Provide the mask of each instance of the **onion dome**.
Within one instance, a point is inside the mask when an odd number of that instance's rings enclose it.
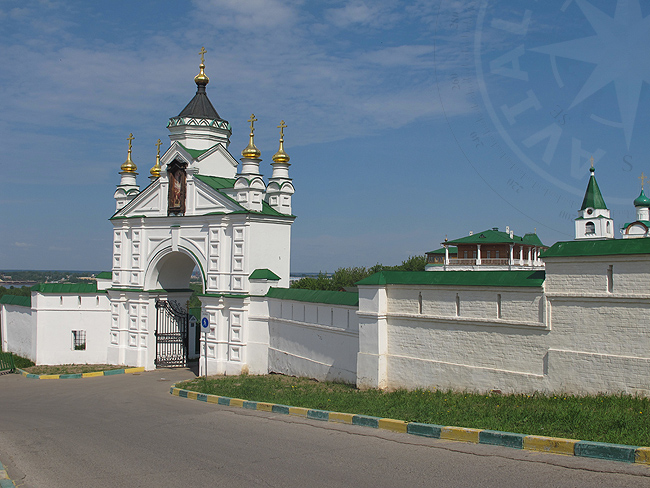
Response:
[[[156,164],[152,167],[150,171],[151,177],[153,179],[159,178],[161,174],[160,155],[160,145],[162,144],[160,139],[159,138],[156,144],[157,148]]]
[[[260,150],[255,146],[254,141],[254,128],[253,123],[259,119],[255,118],[254,114],[251,114],[251,116],[248,120],[250,123],[250,130],[251,128],[249,143],[247,147],[242,151],[242,157],[249,159],[259,159],[261,155]]]
[[[204,60],[204,54],[207,52],[203,46],[199,53],[201,56],[200,72],[194,79],[195,83],[200,86],[200,85],[204,86],[209,83],[209,79],[204,71],[205,67]]]
[[[133,162],[131,158],[132,148],[132,140],[134,140],[133,134],[131,132],[127,140],[129,141],[129,145],[128,150],[127,159],[121,166],[122,172],[133,173],[137,170],[137,166]]]
[[[648,198],[645,194],[643,189],[642,188],[640,195],[634,201],[634,206],[637,207],[650,207],[650,198]]]
[[[281,128],[281,136],[279,142],[279,149],[276,153],[272,158],[275,163],[289,163],[290,157],[285,153],[283,145],[284,141],[283,136],[283,129],[287,127],[283,119],[280,125],[276,127]]]

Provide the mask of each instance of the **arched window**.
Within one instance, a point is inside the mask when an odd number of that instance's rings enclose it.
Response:
[[[586,229],[585,233],[588,234],[595,234],[595,225],[592,221],[586,223],[586,225],[585,229]]]
[[[607,221],[607,223],[606,227],[607,233],[610,233],[611,231],[611,225],[610,221]]]

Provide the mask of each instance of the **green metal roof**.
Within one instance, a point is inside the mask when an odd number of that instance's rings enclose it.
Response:
[[[509,233],[499,231],[497,227],[492,229],[476,233],[472,235],[450,241],[448,241],[448,244],[506,244],[519,243],[540,246],[544,246],[536,234],[527,234],[523,237],[514,235],[511,239]]]
[[[196,174],[195,177],[208,185],[212,188],[216,190],[231,188],[233,188],[236,180],[233,178],[227,178],[211,176]]]
[[[444,248],[436,249],[437,250],[427,252],[426,254],[440,254],[444,255],[445,253],[445,248],[443,247]],[[457,254],[457,247],[449,247],[449,254]]]
[[[650,200],[645,194],[643,189],[642,188],[640,195],[634,201],[635,208],[636,207],[650,207]]]
[[[261,280],[263,279],[275,281],[279,281],[281,278],[274,273],[268,269],[256,269],[249,277],[250,280]]]
[[[541,254],[541,258],[573,256],[594,256],[617,255],[644,254],[650,254],[650,239],[644,238],[636,239],[618,239],[557,242],[550,248]]]
[[[650,221],[635,221],[633,222],[629,222],[624,224],[622,228],[622,229],[626,229],[628,227],[633,224],[641,223],[642,224],[649,228],[650,228]]]
[[[112,279],[112,272],[104,271],[105,272],[101,272],[95,277],[98,279]]]
[[[330,304],[335,305],[354,306],[358,306],[359,300],[358,293],[354,292],[327,291],[321,290],[312,290],[293,288],[275,288],[271,287],[267,293],[266,297],[304,302]]]
[[[78,294],[97,293],[97,288],[96,281],[92,283],[42,283],[32,286],[30,290],[46,294],[58,294],[63,293]]]
[[[466,286],[488,286],[511,287],[541,287],[545,278],[545,271],[538,271],[428,271],[420,272],[398,271],[382,271],[372,275],[355,284],[360,285],[381,285],[390,284],[423,285]]]
[[[590,170],[591,174],[581,208],[580,210],[585,210],[586,208],[603,209],[607,209],[607,208],[597,183],[594,175],[595,171],[593,167]]]
[[[31,307],[31,296],[24,296],[10,295],[6,294],[0,297],[0,304],[13,305],[27,307]]]
[[[212,148],[209,148],[204,150],[190,149],[184,146],[183,144],[179,143],[180,146],[187,152],[191,155],[193,159],[196,159],[206,152],[210,150]]]

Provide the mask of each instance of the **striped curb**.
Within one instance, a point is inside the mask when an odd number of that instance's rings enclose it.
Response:
[[[0,461],[0,488],[14,488],[15,486],[15,482],[8,478],[8,476],[6,470]]]
[[[317,420],[349,424],[438,439],[499,446],[541,452],[650,465],[650,447],[643,447],[522,434],[484,429],[478,429],[409,422],[386,418],[329,411],[246,400],[194,392],[172,386],[170,390],[170,395],[221,405],[302,417]]]
[[[23,377],[34,379],[73,379],[115,375],[120,374],[127,374],[140,373],[145,371],[145,367],[138,367],[136,368],[127,368],[94,372],[70,374],[62,374],[52,375],[44,374],[40,375],[29,373],[21,369],[16,369]]]

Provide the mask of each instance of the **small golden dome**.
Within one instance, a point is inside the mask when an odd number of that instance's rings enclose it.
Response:
[[[128,172],[133,173],[137,170],[137,166],[133,162],[131,159],[132,145],[132,141],[134,138],[131,132],[127,139],[129,142],[128,152],[127,155],[127,159],[121,166],[121,170],[124,172]]]
[[[155,165],[151,168],[150,172],[151,176],[155,178],[159,178],[161,174],[160,155],[160,145],[162,144],[160,139],[159,138],[156,144],[157,148],[157,154],[156,161]]]
[[[242,151],[242,157],[250,159],[257,159],[260,157],[261,153],[254,143],[254,128],[253,123],[257,120],[252,113],[251,116],[248,120],[250,123],[250,130],[251,128],[249,143],[247,147]]]
[[[207,52],[203,46],[199,53],[201,57],[200,72],[194,79],[195,83],[199,86],[206,86],[209,82],[209,78],[205,75],[204,71],[205,67],[204,60],[204,54]]]
[[[208,76],[204,73],[205,66],[202,62],[199,67],[200,68],[200,72],[194,79],[195,83],[199,86],[204,86],[208,84],[209,80]]]
[[[279,142],[279,149],[276,153],[272,158],[275,163],[288,163],[290,157],[286,153],[283,146],[284,140],[283,135],[283,131],[287,126],[283,119],[280,125],[277,127],[281,129],[281,136]]]

